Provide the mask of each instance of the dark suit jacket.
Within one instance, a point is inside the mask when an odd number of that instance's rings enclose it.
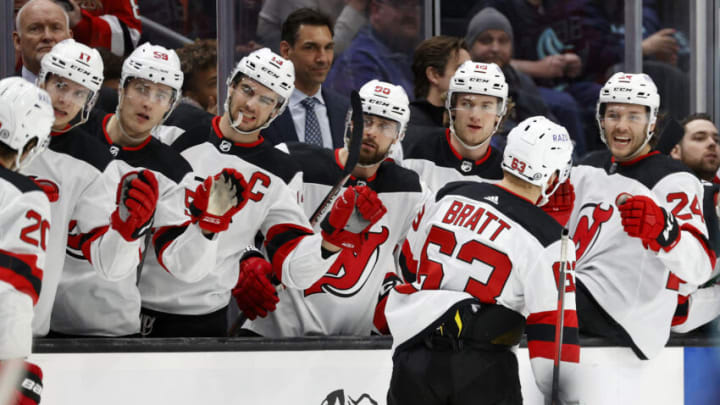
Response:
[[[326,106],[333,144],[333,148],[340,148],[345,144],[343,139],[346,114],[349,107],[349,99],[345,98],[334,91],[323,86],[321,90],[324,101]],[[269,127],[261,132],[264,138],[273,144],[277,144],[285,142],[297,142],[299,140],[289,108],[285,108],[287,109],[276,119],[272,123]]]

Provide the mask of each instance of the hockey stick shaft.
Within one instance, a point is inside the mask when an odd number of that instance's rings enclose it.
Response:
[[[353,170],[358,163],[364,128],[362,105],[362,101],[357,91],[353,90],[350,97],[351,107],[351,112],[352,130],[350,139],[347,145],[348,155],[339,180],[336,183],[325,196],[309,220],[311,227],[314,227],[327,212],[334,200],[350,177]],[[247,316],[241,312],[236,319],[228,333],[229,336],[234,336],[240,328],[247,320]],[[276,287],[276,291],[279,293],[283,286],[272,276],[271,281]]]
[[[560,263],[557,284],[558,293],[557,314],[555,333],[555,339],[556,347],[553,367],[552,390],[552,405],[560,405],[559,392],[560,363],[562,356],[562,348],[564,321],[564,304],[566,277],[567,253],[569,237],[569,232],[567,228],[563,228],[561,236]]]

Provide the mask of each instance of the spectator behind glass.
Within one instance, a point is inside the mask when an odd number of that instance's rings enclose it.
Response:
[[[67,4],[73,7],[67,11],[69,16],[69,24],[73,31],[76,40],[94,48],[102,47],[108,49],[114,54],[120,56],[129,55],[139,42],[142,28],[139,18],[139,12],[136,0],[68,0]]]
[[[31,0],[21,7],[17,14],[15,21],[16,29],[13,33],[13,41],[16,52],[20,53],[22,64],[22,77],[34,84],[40,69],[40,62],[43,56],[51,50],[56,43],[72,37],[72,32],[69,28],[69,17],[62,7],[50,0]]]
[[[474,16],[468,25],[465,40],[469,48],[471,59],[477,62],[497,64],[502,70],[509,87],[509,95],[514,104],[514,108],[509,110],[503,122],[503,127],[498,131],[502,133],[504,128],[512,128],[519,122],[533,116],[542,115],[558,123],[557,118],[551,113],[544,102],[536,85],[530,77],[514,68],[510,63],[513,51],[513,30],[506,17],[494,8],[488,7],[483,9]],[[575,154],[578,148],[576,144]]]
[[[412,68],[414,79],[414,89],[415,101],[410,103],[410,117],[409,126],[439,126],[444,127],[445,99],[451,78],[459,66],[466,61],[470,60],[470,55],[464,40],[460,38],[441,35],[429,38],[420,43],[414,52]]]
[[[95,108],[101,110],[105,113],[110,112],[115,112],[118,102],[118,95],[117,91],[119,86],[121,75],[121,70],[124,58],[114,54],[110,50],[103,48],[99,48],[98,51],[102,57],[104,70],[103,71],[104,79],[100,90]]]
[[[669,152],[671,157],[684,163],[701,179],[709,182],[720,183],[720,179],[717,176],[718,168],[720,168],[720,149],[718,146],[720,140],[718,136],[718,128],[713,122],[711,117],[705,113],[696,113],[687,117],[683,123],[683,135]]]
[[[281,56],[293,62],[295,70],[295,88],[290,96],[288,107],[262,134],[266,139],[274,144],[285,142],[304,142],[328,148],[338,148],[343,146],[344,124],[349,102],[347,98],[340,95],[322,85],[326,78],[334,57],[334,46],[332,24],[327,15],[309,8],[302,8],[291,13],[283,23],[280,47]]]
[[[514,56],[512,63],[515,68],[531,76],[539,86],[540,93],[546,104],[570,134],[576,143],[577,154],[582,156],[586,144],[585,127],[594,128],[594,110],[601,85],[597,83],[581,80],[585,61],[590,50],[583,38],[584,1],[572,0],[551,1],[537,0],[488,0],[487,5],[495,8],[507,17],[513,27],[514,35]]]
[[[346,97],[352,89],[358,89],[372,78],[402,86],[407,94],[413,94],[413,84],[411,66],[412,55],[408,51],[413,49],[419,40],[421,16],[421,4],[419,0],[371,0],[369,24],[362,28],[345,52],[335,62],[327,79],[327,84]]]
[[[191,104],[208,112],[214,115],[217,113],[217,41],[213,39],[198,39],[192,43],[184,45],[183,47],[176,50],[178,56],[181,62],[182,70],[184,74],[183,91],[183,97],[182,101]]]

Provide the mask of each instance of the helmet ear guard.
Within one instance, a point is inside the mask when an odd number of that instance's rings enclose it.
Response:
[[[541,187],[541,200],[538,205],[542,206],[546,203],[559,184],[563,183],[569,176],[572,165],[572,157],[573,145],[567,130],[563,127],[542,116],[534,116],[526,119],[513,128],[508,135],[507,144],[504,151],[502,166],[503,170],[526,182]],[[558,174],[557,181],[548,190],[548,183],[554,173]]]

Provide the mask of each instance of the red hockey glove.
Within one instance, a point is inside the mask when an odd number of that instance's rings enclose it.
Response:
[[[674,216],[668,215],[664,209],[660,207],[651,199],[645,196],[633,196],[627,197],[627,194],[622,194],[617,197],[616,201],[619,205],[623,228],[628,235],[642,239],[644,245],[655,251],[659,251],[661,248],[668,251],[679,241],[680,234],[678,224]]]
[[[563,183],[561,183],[555,191],[549,198],[547,203],[541,207],[544,211],[554,218],[560,225],[565,226],[570,218],[574,204],[575,197],[574,188],[568,180]]]
[[[276,293],[275,288],[269,280],[273,273],[271,263],[261,257],[254,256],[240,261],[240,272],[236,286],[232,290],[232,294],[236,301],[239,309],[251,320],[254,320],[257,316],[264,317],[270,312],[274,311],[279,300]]]
[[[213,233],[217,233],[228,229],[233,215],[241,209],[247,203],[249,188],[247,183],[241,173],[233,169],[226,168],[214,176],[210,176],[196,188],[193,200],[189,208],[194,223],[198,223],[201,229]]]
[[[31,180],[45,193],[50,203],[55,202],[59,199],[59,189],[57,185],[51,181],[39,178],[35,176],[30,176]]]
[[[143,170],[138,172],[134,171],[126,174],[119,183],[116,198],[117,208],[111,216],[111,226],[116,230],[128,241],[135,241],[150,229],[158,198],[158,183],[153,171]]]
[[[365,186],[347,187],[344,193],[336,199],[331,210],[325,217],[321,223],[322,235],[324,240],[334,245],[354,249],[359,248],[365,235],[371,226],[375,223],[387,212],[386,208],[373,190]]]

